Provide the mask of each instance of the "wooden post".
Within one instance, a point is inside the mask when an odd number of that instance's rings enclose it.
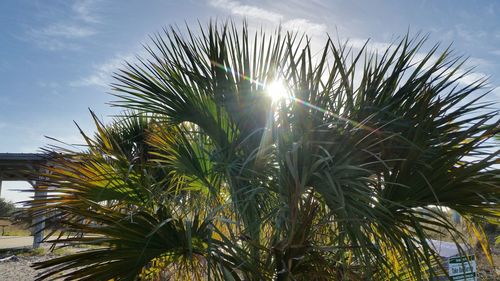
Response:
[[[455,224],[460,224],[461,222],[461,217],[459,213],[454,210],[452,210],[452,219]]]
[[[1,198],[2,184],[2,178],[0,174],[0,198]]]
[[[34,226],[33,233],[34,237],[33,242],[33,248],[39,248],[41,244],[44,237],[44,232],[43,230],[45,226],[45,221],[44,223],[45,218],[42,214],[41,216],[34,216],[33,218],[33,222]],[[35,199],[45,199],[47,195],[47,193],[45,188],[43,185],[42,187],[38,186],[37,182],[34,182],[33,185],[35,192],[35,196],[34,194]]]

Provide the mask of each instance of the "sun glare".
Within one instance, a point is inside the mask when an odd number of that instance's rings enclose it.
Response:
[[[289,99],[290,95],[283,81],[281,80],[275,80],[267,85],[266,89],[266,93],[270,96],[273,102],[276,102],[283,99]]]

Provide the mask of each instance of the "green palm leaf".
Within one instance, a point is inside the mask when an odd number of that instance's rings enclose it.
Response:
[[[499,152],[490,143],[499,130],[498,111],[486,110],[498,104],[483,102],[483,79],[469,85],[461,84],[463,60],[436,45],[422,54],[427,38],[406,36],[379,55],[371,54],[364,48],[356,52],[329,39],[316,56],[308,38],[278,30],[270,36],[262,32],[251,35],[245,23],[241,29],[232,24],[212,24],[196,33],[188,28],[185,37],[178,29],[165,29],[164,34],[153,35],[148,57],[119,71],[113,88],[118,99],[114,105],[134,110],[105,126],[94,117],[98,131],[94,137],[84,136],[89,150],[68,153],[58,158],[45,176],[49,185],[55,187],[46,200],[38,199],[32,202],[31,213],[57,215],[68,233],[84,234],[60,239],[55,243],[95,245],[95,249],[37,264],[36,268],[48,268],[42,279],[63,272],[68,279],[132,279],[137,278],[241,280],[420,280],[447,273],[428,239],[434,235],[445,235],[457,243],[467,241],[469,235],[460,232],[446,214],[450,209],[460,213],[487,250],[480,224],[485,221],[499,221]],[[291,97],[273,101],[266,93],[274,80],[283,80]]]

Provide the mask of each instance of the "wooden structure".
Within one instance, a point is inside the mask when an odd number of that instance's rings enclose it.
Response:
[[[46,192],[45,188],[40,188],[38,184],[40,179],[36,176],[40,171],[42,165],[46,164],[51,158],[49,154],[35,153],[0,153],[0,194],[1,196],[2,181],[27,181],[32,185],[35,198],[46,197]],[[35,248],[39,247],[43,239],[44,218],[39,216],[33,218],[34,229],[33,230],[34,237],[33,242],[33,247]]]

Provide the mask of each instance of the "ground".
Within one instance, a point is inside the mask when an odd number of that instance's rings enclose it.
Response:
[[[58,256],[65,255],[82,249],[77,249],[71,248],[63,250],[59,249],[52,252],[49,249],[49,245],[43,245],[43,247],[35,250],[32,250],[28,248],[20,248],[8,251],[6,250],[0,250],[0,260],[4,259],[4,261],[0,261],[0,280],[21,281],[30,281],[34,280],[38,272],[30,266],[33,263],[38,262],[54,258]]]
[[[54,252],[49,251],[50,244],[43,244],[42,249],[30,250],[33,240],[33,236],[0,236],[0,280],[21,281],[33,281],[37,273],[30,265],[35,262],[44,261],[62,255],[68,254],[77,251],[85,250],[81,248],[64,248],[64,250],[57,250]],[[488,262],[479,245],[476,248],[476,253],[478,273],[480,281],[495,281],[500,280],[500,245],[494,245],[494,238],[500,234],[500,228],[489,231],[490,242],[494,266]],[[30,232],[20,226],[19,229],[11,229],[13,234],[24,233]]]

